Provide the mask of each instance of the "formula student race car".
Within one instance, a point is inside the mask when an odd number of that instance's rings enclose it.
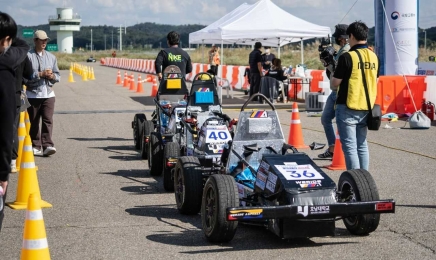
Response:
[[[237,120],[232,119],[222,112],[222,107],[218,97],[215,79],[210,74],[204,73],[195,75],[191,88],[185,117],[180,121],[184,127],[184,129],[180,144],[172,143],[168,143],[165,145],[173,145],[175,151],[180,147],[181,154],[177,156],[171,156],[166,153],[164,157],[167,162],[164,167],[168,170],[171,163],[175,164],[175,168],[172,174],[168,171],[164,171],[164,182],[168,180],[168,187],[175,191],[175,195],[177,207],[182,214],[197,214],[200,210],[200,206],[203,181],[203,176],[198,174],[190,175],[189,169],[189,165],[210,165],[213,163],[218,163],[221,158],[224,146],[227,142],[232,140],[233,135]],[[170,179],[173,183],[169,183]]]
[[[277,113],[272,103],[263,95],[255,94],[242,106],[234,138],[224,149],[220,162],[216,164],[203,165],[183,158],[185,183],[190,182],[196,183],[198,192],[202,192],[201,210],[202,228],[207,239],[212,242],[227,242],[233,239],[239,221],[264,226],[281,238],[311,237],[320,236],[334,236],[336,220],[342,219],[349,232],[356,235],[365,235],[375,231],[378,226],[381,213],[395,213],[395,200],[380,200],[375,182],[369,172],[362,170],[349,170],[342,173],[337,185],[310,158],[307,154],[299,152],[293,147],[286,144]],[[248,103],[255,97],[264,99],[272,108],[268,111],[244,111]],[[208,176],[204,186],[199,176]]]

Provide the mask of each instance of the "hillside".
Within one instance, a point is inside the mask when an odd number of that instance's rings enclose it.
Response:
[[[151,23],[147,22],[134,25],[127,28],[127,33],[122,35],[123,41],[123,49],[144,49],[166,47],[166,34],[170,31],[175,30],[181,34],[182,47],[188,47],[189,37],[189,33],[199,30],[205,27],[204,25],[195,24],[181,25],[171,25]],[[81,31],[73,33],[74,37],[74,43],[75,48],[81,48],[85,49],[88,44],[89,47],[91,40],[91,34],[90,29],[92,29],[94,50],[105,50],[105,36],[106,38],[106,49],[112,49],[112,34],[113,38],[114,49],[118,49],[118,41],[119,35],[118,31],[119,27],[105,26],[81,26]],[[48,24],[34,26],[18,26],[18,35],[22,35],[22,29],[31,29],[35,30],[40,29],[46,31],[51,39],[49,43],[57,43],[56,32],[50,32]],[[432,49],[436,48],[436,27],[427,29],[427,48]],[[372,46],[374,43],[374,27],[371,27],[369,34],[368,41]],[[419,39],[419,46],[424,46],[424,34],[420,28]],[[304,43],[311,43],[316,40],[309,40]],[[31,39],[27,40],[31,43]]]

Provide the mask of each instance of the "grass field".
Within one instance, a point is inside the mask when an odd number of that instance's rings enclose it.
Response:
[[[64,70],[69,69],[72,62],[84,62],[88,57],[93,56],[99,62],[102,57],[111,57],[112,51],[101,51],[87,52],[77,52],[72,54],[58,53],[53,53],[57,56],[59,69]],[[251,50],[249,46],[245,48],[224,48],[224,57],[221,58],[226,65],[248,65],[248,56]],[[318,47],[319,43],[316,42],[312,44],[306,44],[304,47],[304,64],[310,69],[324,69],[319,59]],[[282,65],[287,66],[291,65],[294,67],[301,62],[300,45],[298,44],[291,45],[282,47],[281,54]],[[158,52],[158,49],[146,51],[133,50],[125,51],[117,51],[117,57],[120,58],[145,59],[155,59]],[[209,48],[200,47],[200,48],[187,51],[191,57],[192,62],[197,63],[207,63],[207,53]],[[428,56],[436,56],[436,50],[429,50],[425,51],[424,48],[419,48],[419,61],[428,61]],[[277,56],[277,49],[271,51]]]

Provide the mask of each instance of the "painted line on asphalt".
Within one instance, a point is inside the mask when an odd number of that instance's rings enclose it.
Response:
[[[153,109],[149,110],[94,110],[76,111],[57,111],[53,114],[102,114],[121,113],[137,113],[152,112],[155,110]]]

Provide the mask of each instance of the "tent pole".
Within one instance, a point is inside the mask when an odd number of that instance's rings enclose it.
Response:
[[[222,66],[224,63],[223,48],[223,40],[221,40],[221,58],[220,56],[221,60],[221,63],[219,67],[219,71],[221,71]],[[222,75],[222,73],[219,74]]]
[[[202,41],[202,59],[203,65],[205,63],[204,60],[204,38]]]
[[[301,40],[300,44],[301,48],[300,46],[301,50],[301,64],[304,64],[304,51],[303,46],[304,48],[303,43],[303,38],[300,38]]]
[[[278,58],[280,58],[280,36],[278,39]]]

